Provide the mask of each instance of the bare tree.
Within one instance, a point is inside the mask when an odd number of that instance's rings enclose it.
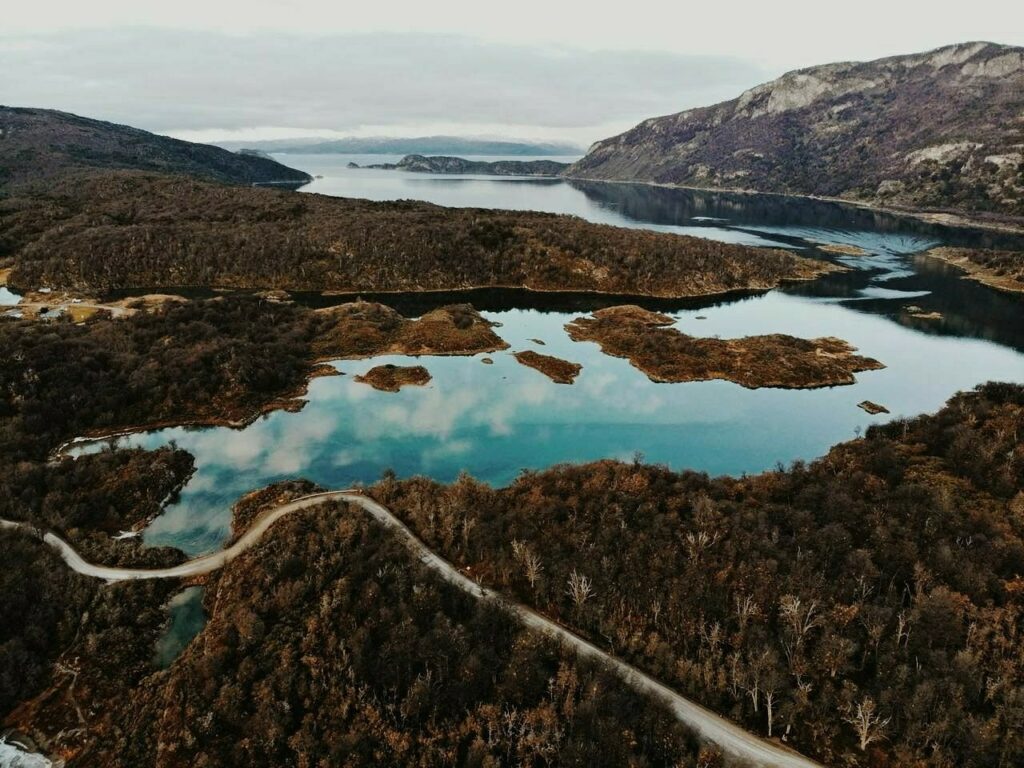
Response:
[[[736,614],[741,631],[743,631],[750,620],[760,614],[760,610],[752,595],[748,594],[735,594],[734,599],[736,610]]]
[[[590,579],[586,576],[573,569],[568,579],[566,592],[573,601],[577,609],[580,609],[585,602],[591,598],[594,594],[592,583]]]
[[[519,540],[513,540],[512,545],[514,557],[522,566],[524,575],[530,585],[531,589],[535,589],[538,582],[543,571],[543,566],[539,557],[533,553],[527,544]]]
[[[801,650],[805,639],[809,632],[821,624],[821,617],[818,613],[818,601],[811,601],[806,603],[800,598],[794,595],[784,595],[780,600],[780,614],[786,625],[791,635],[791,642],[785,643],[786,650],[791,662],[794,652]]]
[[[773,734],[774,709],[776,693],[775,690],[764,690],[764,696],[767,714],[767,725],[768,729],[767,734],[771,738]]]
[[[872,697],[866,697],[854,708],[850,708],[843,720],[853,726],[858,735],[860,750],[864,751],[869,744],[881,740],[884,736],[884,730],[891,718],[882,718]]]

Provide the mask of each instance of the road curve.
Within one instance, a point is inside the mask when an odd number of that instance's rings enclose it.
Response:
[[[327,491],[305,496],[260,514],[245,533],[228,548],[168,568],[144,569],[100,566],[87,562],[64,540],[52,533],[46,532],[41,539],[57,551],[71,569],[83,575],[114,581],[197,576],[218,570],[253,546],[276,521],[292,513],[332,501],[349,503],[360,507],[380,523],[398,534],[418,560],[454,586],[478,598],[498,603],[527,627],[554,637],[574,649],[578,656],[606,665],[617,673],[633,689],[660,700],[669,707],[678,720],[694,731],[702,740],[714,744],[734,758],[765,768],[821,768],[821,764],[775,743],[764,740],[681,695],[630,664],[611,655],[525,605],[512,602],[493,590],[482,587],[432,551],[396,516],[384,506],[357,490]],[[30,525],[0,519],[0,529],[18,529],[38,536],[39,531]]]

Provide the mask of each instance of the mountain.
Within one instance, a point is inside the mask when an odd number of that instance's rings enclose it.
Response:
[[[504,176],[522,176],[557,177],[567,168],[569,164],[548,160],[530,160],[526,161],[506,160],[489,162],[468,160],[460,157],[440,156],[426,156],[411,153],[397,163],[374,164],[362,167],[381,169],[440,174],[474,174]]]
[[[565,175],[579,178],[632,180],[692,186],[840,197],[882,205],[1024,215],[1024,49],[979,41],[864,63],[837,63],[791,72],[774,81],[752,88],[731,101],[647,120],[623,134],[596,143]]]
[[[303,184],[312,180],[308,174],[283,165],[270,158],[233,153],[218,147],[192,143],[154,134],[138,129],[52,110],[0,106],[0,184],[15,184],[55,178],[84,170],[109,169],[131,169],[188,175],[221,182],[244,184],[273,183]]]
[[[325,154],[366,154],[479,155],[522,155],[559,156],[584,154],[582,148],[568,143],[481,139],[452,136],[431,136],[427,137],[407,138],[372,137],[368,138],[347,138],[324,141],[304,139],[237,142],[233,141],[219,142],[218,146],[234,150],[245,148],[280,153]]]

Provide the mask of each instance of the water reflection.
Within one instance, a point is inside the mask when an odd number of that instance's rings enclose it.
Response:
[[[166,669],[182,653],[187,645],[202,629],[206,622],[202,604],[204,589],[198,586],[187,588],[175,595],[168,603],[170,622],[165,632],[158,640],[155,653],[155,662],[159,668]]]
[[[885,370],[861,373],[855,385],[807,391],[750,390],[722,381],[671,385],[652,383],[625,360],[604,356],[595,344],[572,342],[562,327],[576,314],[520,309],[486,313],[514,350],[529,348],[584,364],[576,385],[558,385],[504,353],[491,355],[494,365],[483,365],[480,358],[419,358],[434,376],[430,386],[386,394],[354,381],[354,376],[382,363],[410,364],[411,358],[397,356],[335,363],[347,375],[313,380],[306,409],[298,413],[276,412],[243,430],[175,428],[127,438],[121,443],[153,447],[173,442],[196,455],[197,472],[180,497],[145,533],[148,544],[174,544],[193,554],[217,547],[227,533],[229,507],[243,493],[276,480],[302,476],[332,488],[376,480],[386,467],[405,477],[421,473],[448,482],[464,469],[490,483],[507,484],[524,468],[543,468],[559,462],[631,457],[639,450],[649,461],[714,473],[754,473],[795,459],[816,457],[869,424],[891,417],[867,415],[855,405],[865,398],[888,406],[894,414],[916,414],[938,408],[953,392],[990,379],[1024,381],[1024,356],[998,345],[968,339],[930,335],[842,305],[774,291],[766,295],[716,306],[678,310],[678,328],[692,334],[728,337],[775,332],[806,336],[838,335],[889,366]]]

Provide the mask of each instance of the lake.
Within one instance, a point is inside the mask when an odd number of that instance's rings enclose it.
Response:
[[[275,412],[241,430],[172,428],[120,438],[119,444],[153,448],[173,442],[195,455],[197,471],[178,498],[144,533],[147,544],[176,546],[193,555],[219,548],[228,532],[231,505],[243,493],[281,479],[304,477],[332,489],[373,482],[388,468],[402,477],[421,474],[448,482],[464,471],[493,484],[509,484],[522,470],[606,458],[644,460],[717,474],[752,473],[823,455],[832,444],[853,438],[872,423],[937,410],[953,393],[991,379],[1024,382],[1024,301],[961,278],[953,268],[917,254],[936,244],[1022,247],[1010,237],[937,227],[850,206],[769,195],[746,196],[634,185],[491,177],[453,177],[346,168],[348,162],[366,163],[367,157],[279,155],[280,161],[321,176],[302,192],[384,199],[416,198],[442,204],[541,210],[574,214],[593,221],[682,233],[756,245],[779,245],[826,257],[814,249],[821,241],[860,246],[867,256],[826,256],[852,270],[758,295],[721,300],[636,302],[674,315],[678,329],[693,335],[730,337],[778,332],[807,337],[839,336],[888,367],[859,374],[855,385],[811,390],[746,389],[725,381],[655,385],[625,360],[604,356],[595,344],[571,342],[563,326],[572,319],[614,299],[493,290],[425,297],[389,297],[388,303],[411,316],[444,302],[469,300],[495,323],[511,350],[490,355],[495,364],[482,365],[483,356],[416,358],[434,376],[430,385],[386,394],[354,381],[355,376],[380,363],[411,364],[412,358],[392,356],[333,364],[346,375],[313,380],[305,409],[297,413]],[[560,385],[517,363],[510,353],[527,348],[583,364],[575,385]],[[887,406],[893,415],[870,416],[856,406],[865,399]],[[920,319],[920,313],[940,312],[942,319]],[[97,450],[95,442],[76,450]]]

